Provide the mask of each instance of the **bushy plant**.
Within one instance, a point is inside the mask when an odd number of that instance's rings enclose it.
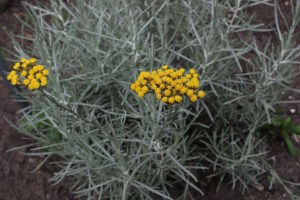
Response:
[[[196,198],[195,193],[203,195],[201,182],[211,177],[219,177],[221,182],[226,175],[230,175],[233,188],[239,182],[243,190],[249,183],[257,185],[260,174],[268,170],[263,142],[253,136],[256,129],[270,122],[275,111],[275,105],[281,103],[281,91],[290,90],[289,84],[296,73],[294,66],[299,50],[292,42],[295,28],[299,20],[299,9],[293,12],[293,20],[288,29],[287,35],[283,35],[278,20],[282,17],[278,4],[260,0],[247,1],[233,0],[218,1],[214,0],[202,1],[172,0],[158,1],[102,0],[65,2],[61,0],[51,0],[49,4],[37,6],[25,3],[29,22],[23,24],[34,32],[33,39],[21,38],[26,42],[33,43],[24,47],[15,41],[16,57],[36,57],[49,71],[47,88],[33,92],[22,91],[23,99],[31,105],[23,109],[19,125],[19,131],[38,140],[41,145],[35,149],[36,154],[60,156],[60,160],[55,163],[62,168],[52,179],[57,182],[70,175],[74,180],[73,191],[80,196],[85,194],[88,198],[109,199],[153,199],[156,195],[166,199],[179,199]],[[200,73],[201,87],[207,94],[203,100],[170,106],[158,100],[153,95],[147,94],[143,100],[130,90],[130,84],[134,82],[141,71],[153,71],[165,64],[188,69],[193,68]],[[251,23],[251,17],[246,13],[247,9],[256,5],[274,6],[276,27],[268,30]],[[278,34],[279,42],[275,47],[270,41],[264,46],[259,46],[251,34],[257,31],[273,31]],[[180,188],[183,192],[176,196],[173,188]],[[205,173],[206,177],[196,176],[201,171]]]

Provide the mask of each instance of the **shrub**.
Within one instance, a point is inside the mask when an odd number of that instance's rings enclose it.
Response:
[[[29,22],[23,23],[35,33],[33,39],[21,38],[26,42],[33,43],[24,47],[15,41],[16,57],[36,57],[49,71],[47,88],[43,91],[23,92],[23,99],[31,105],[23,109],[19,125],[19,131],[40,141],[40,147],[32,149],[43,155],[57,155],[62,158],[55,163],[62,168],[51,179],[57,182],[70,175],[74,180],[74,192],[81,196],[115,199],[152,199],[156,195],[168,199],[186,199],[193,196],[194,192],[203,193],[199,183],[211,177],[218,177],[222,181],[226,175],[230,175],[233,188],[239,182],[244,190],[249,183],[257,185],[260,174],[269,170],[262,140],[254,137],[254,132],[260,127],[270,122],[276,110],[274,106],[282,102],[281,91],[290,90],[289,84],[296,73],[294,66],[299,50],[292,42],[295,28],[299,20],[299,9],[293,13],[293,22],[288,28],[288,34],[284,36],[278,21],[282,16],[278,5],[265,1],[195,1],[177,0],[155,1],[88,1],[76,0],[70,3],[59,0],[51,0],[49,4],[36,6],[25,3]],[[207,93],[205,98],[196,102],[170,106],[158,101],[152,95],[146,95],[142,101],[129,88],[141,71],[153,71],[165,64],[175,67],[194,68],[200,73],[202,89]],[[246,12],[249,7],[264,4],[274,7],[276,24],[275,30],[268,30],[251,23],[251,17]],[[276,48],[270,41],[263,47],[250,35],[258,31],[276,31],[280,40]],[[182,195],[173,195],[175,187],[182,188]],[[204,172],[207,177],[197,177],[198,172]]]

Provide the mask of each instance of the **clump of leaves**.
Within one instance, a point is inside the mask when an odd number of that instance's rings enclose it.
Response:
[[[299,135],[300,135],[300,125],[297,125],[293,123],[291,117],[284,118],[278,116],[272,119],[272,125],[279,128],[280,129],[276,129],[281,131],[278,132],[281,134],[277,135],[283,139],[290,154],[294,157],[297,155],[297,149],[294,144],[294,143],[290,138],[290,136],[294,134]],[[273,133],[274,135],[274,132]]]
[[[300,135],[300,125],[293,123],[291,117],[288,117],[276,116],[272,118],[271,123],[272,124],[266,124],[261,127],[262,128],[257,129],[256,133],[258,137],[262,137],[262,133],[269,133],[268,137],[272,140],[279,139],[283,139],[287,148],[289,152],[293,157],[297,156],[297,149],[294,144],[294,143],[290,138],[293,134]]]

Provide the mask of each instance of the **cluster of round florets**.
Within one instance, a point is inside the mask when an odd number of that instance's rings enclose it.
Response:
[[[25,86],[30,90],[34,90],[47,86],[47,77],[49,73],[49,72],[46,68],[45,70],[43,65],[37,65],[36,63],[36,59],[34,58],[27,59],[23,58],[21,58],[20,62],[15,63],[12,70],[11,71],[7,76],[7,80],[9,80],[10,81],[12,85]]]
[[[185,74],[185,69],[181,68],[179,70],[175,70],[165,65],[160,68],[154,71],[150,72],[144,71],[140,72],[139,76],[135,83],[131,84],[130,89],[136,92],[140,98],[144,98],[147,93],[152,92],[156,95],[156,99],[168,104],[181,103],[184,98],[188,98],[191,102],[195,102],[199,99],[205,98],[205,92],[199,89],[200,86],[199,75],[194,68],[188,71],[190,72]]]

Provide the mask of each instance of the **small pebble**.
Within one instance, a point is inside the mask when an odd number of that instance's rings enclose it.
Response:
[[[288,6],[289,4],[288,0],[287,2],[286,0],[284,3],[285,6]]]
[[[293,115],[296,111],[296,109],[290,109],[290,111]]]
[[[286,197],[286,194],[281,195],[284,197]]]

